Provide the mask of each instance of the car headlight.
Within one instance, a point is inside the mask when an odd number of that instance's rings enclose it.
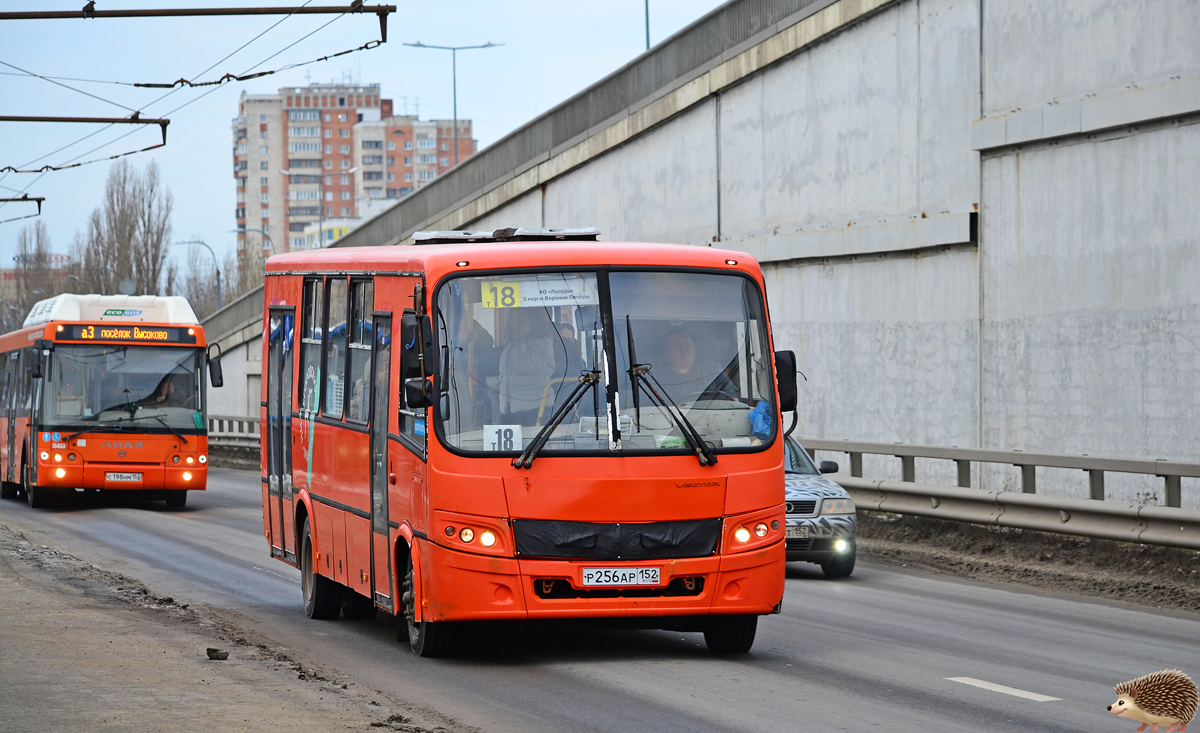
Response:
[[[848,499],[831,499],[827,498],[822,501],[821,514],[852,514],[856,511],[852,500]]]

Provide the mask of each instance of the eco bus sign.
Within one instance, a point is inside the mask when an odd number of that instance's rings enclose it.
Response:
[[[192,344],[196,343],[195,329],[178,327],[100,324],[69,324],[61,327],[58,337],[59,341],[108,341],[146,343],[169,343]]]

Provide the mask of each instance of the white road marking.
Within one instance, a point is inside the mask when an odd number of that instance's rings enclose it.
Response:
[[[944,678],[949,681],[953,681],[992,691],[1040,702],[1057,701],[1062,699],[1039,694],[968,677],[950,677],[952,678]]]

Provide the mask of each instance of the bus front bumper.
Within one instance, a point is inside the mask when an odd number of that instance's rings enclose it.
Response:
[[[116,490],[202,490],[206,489],[207,465],[182,466],[151,464],[130,464],[89,462],[83,464],[39,462],[35,484],[42,487],[53,487]],[[57,475],[61,469],[63,476]]]
[[[717,614],[770,614],[783,597],[785,552],[783,540],[756,550],[712,557],[629,562],[527,559],[487,556],[456,551],[431,543],[422,543],[425,593],[424,618],[435,621],[682,616]],[[659,568],[660,582],[656,586],[595,587],[582,585],[583,568]]]

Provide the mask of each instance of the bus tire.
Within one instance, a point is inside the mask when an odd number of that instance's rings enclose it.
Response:
[[[315,572],[314,567],[311,534],[309,521],[306,517],[303,525],[301,553],[302,587],[305,613],[309,618],[324,620],[337,619],[341,611],[342,589],[337,583]]]
[[[753,645],[755,639],[758,615],[739,615],[731,616],[715,617],[709,620],[704,631],[705,642],[710,652],[720,654],[743,654],[749,652]]]
[[[17,498],[20,492],[19,484],[11,483],[13,482],[4,481],[0,483],[0,499],[4,499],[9,500]]]
[[[48,504],[48,492],[42,487],[37,487],[32,485],[29,479],[29,469],[27,464],[22,466],[22,475],[21,490],[25,497],[28,506],[32,509],[38,509],[45,508]]]
[[[416,598],[413,587],[414,573],[411,552],[408,557],[402,597],[402,616],[399,630],[402,635],[407,631],[407,638],[412,652],[419,657],[438,657],[446,655],[450,650],[452,643],[452,626],[445,622],[433,622],[426,620],[414,622]]]
[[[187,497],[187,490],[174,490],[166,492],[165,500],[167,508],[172,509],[180,509],[186,507]]]

